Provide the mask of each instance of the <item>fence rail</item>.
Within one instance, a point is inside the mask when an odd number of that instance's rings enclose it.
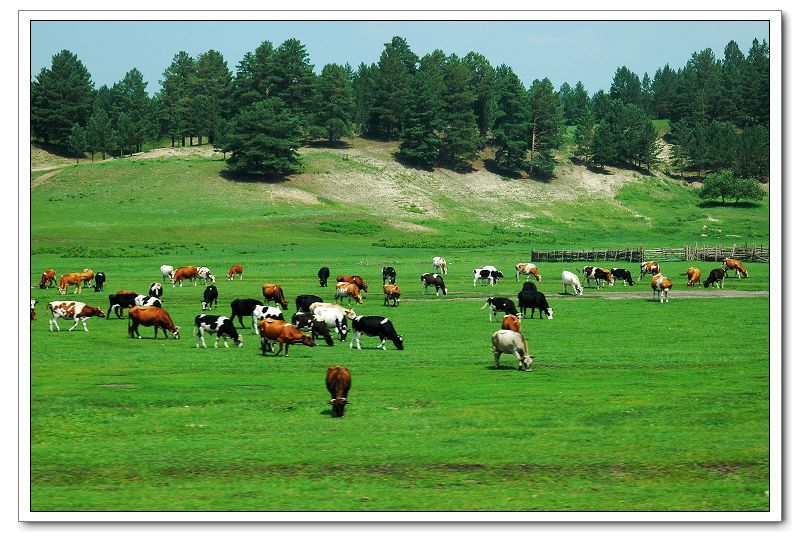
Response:
[[[641,245],[637,247],[627,247],[623,249],[602,249],[568,250],[563,249],[542,251],[538,250],[531,250],[531,262],[564,262],[625,261],[629,262],[658,261],[720,261],[730,257],[749,262],[769,262],[769,246],[744,244],[739,246],[735,245],[730,247],[718,246],[685,246],[677,248],[645,248]]]

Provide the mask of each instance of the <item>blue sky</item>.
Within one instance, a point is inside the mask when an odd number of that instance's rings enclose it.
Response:
[[[472,50],[482,54],[495,66],[504,63],[510,66],[527,87],[533,79],[549,77],[555,86],[582,81],[590,93],[609,87],[616,67],[624,65],[641,76],[669,63],[673,67],[683,66],[693,52],[710,47],[720,58],[727,42],[734,39],[746,56],[753,38],[768,40],[769,22],[717,21],[618,21],[538,21],[368,22],[305,21],[293,22],[257,21],[178,22],[172,21],[33,21],[31,25],[31,78],[50,65],[52,56],[64,48],[74,52],[89,70],[96,86],[113,84],[134,66],[141,71],[151,93],[157,92],[163,72],[178,51],[183,50],[194,56],[211,49],[221,52],[232,72],[245,53],[267,40],[277,46],[287,38],[297,38],[305,45],[317,73],[326,63],[352,64],[377,62],[385,44],[395,35],[405,37],[413,51],[420,56],[437,49],[462,56]]]

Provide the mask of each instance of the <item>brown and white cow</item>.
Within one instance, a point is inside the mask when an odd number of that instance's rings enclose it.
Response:
[[[75,323],[68,331],[71,331],[81,323],[85,331],[89,331],[86,325],[86,320],[93,316],[104,318],[106,314],[99,308],[89,306],[82,302],[76,301],[53,301],[48,304],[48,309],[52,314],[49,323],[49,330],[53,331],[53,325],[55,325],[57,331],[60,331],[57,320],[60,318],[68,318],[73,319]]]
[[[686,273],[682,273],[679,275],[683,275],[687,276],[687,286],[692,287],[696,284],[700,282],[701,278],[701,269],[694,267],[689,267]]]
[[[541,282],[541,276],[537,267],[536,264],[530,263],[518,263],[516,266],[516,280],[519,281],[520,275],[526,275],[526,281],[529,280],[530,276],[533,275],[537,282]]]
[[[54,285],[56,278],[56,271],[52,269],[48,269],[43,272],[39,285],[39,288],[43,289],[52,287]]]
[[[67,293],[67,290],[70,285],[75,285],[76,288],[74,293],[80,293],[82,288],[83,277],[82,273],[67,273],[60,276],[59,287],[59,292],[63,295]]]
[[[651,280],[651,287],[653,290],[653,298],[658,297],[661,303],[668,302],[668,294],[673,285],[670,279],[660,273],[656,273]]]
[[[354,298],[358,304],[363,304],[363,299],[357,285],[353,283],[343,282],[337,282],[335,295],[334,298],[335,301],[346,297],[348,301],[349,306]]]
[[[438,256],[435,256],[432,261],[433,265],[432,273],[437,271],[442,274],[447,274],[447,264],[446,259]]]
[[[587,281],[587,287],[589,284],[589,279],[595,279],[597,289],[602,288],[602,281],[604,281],[613,287],[614,282],[614,277],[610,270],[593,266],[584,266],[583,273]]]
[[[176,269],[175,270],[170,278],[174,289],[176,283],[178,283],[181,288],[184,280],[190,280],[193,286],[197,285],[198,269],[196,266],[184,266]]]
[[[276,284],[264,284],[262,287],[262,293],[266,303],[268,301],[274,301],[275,303],[280,305],[283,310],[288,310],[288,304],[284,296],[283,291],[281,286]]]
[[[331,400],[329,402],[332,406],[332,414],[336,417],[344,417],[345,405],[350,404],[347,398],[349,391],[351,387],[352,379],[350,371],[344,366],[329,366],[326,375],[326,387],[331,396]]]
[[[506,314],[502,320],[501,329],[505,329],[520,332],[521,327],[521,323],[520,319],[517,315],[513,314]]]
[[[658,263],[654,261],[647,261],[640,264],[640,270],[639,281],[647,274],[655,275],[660,273],[660,268]]]
[[[384,294],[385,294],[384,305],[388,306],[391,300],[394,306],[398,306],[401,293],[400,291],[400,287],[394,284],[387,284],[383,286]]]
[[[140,325],[147,327],[154,327],[154,339],[157,339],[158,331],[161,328],[166,339],[168,330],[175,339],[180,339],[179,333],[180,328],[174,325],[173,321],[167,311],[162,308],[153,306],[134,306],[129,310],[128,325],[128,333],[131,338],[135,335],[139,338],[141,338],[138,331]]]
[[[233,280],[235,275],[239,275],[240,280],[242,280],[243,270],[243,266],[239,264],[233,264],[229,270],[227,276],[227,280]]]
[[[727,277],[727,270],[735,270],[737,278],[741,278],[741,274],[746,278],[750,278],[748,273],[743,266],[740,260],[731,258],[725,258],[723,262],[723,269],[725,270],[725,274]]]
[[[367,288],[367,284],[362,278],[362,277],[357,275],[353,276],[340,276],[342,275],[336,277],[337,282],[343,282],[355,284],[361,291],[368,292]]]
[[[92,270],[87,268],[82,271],[81,274],[84,288],[91,286],[91,282],[95,275]]]
[[[288,357],[288,346],[294,344],[303,344],[311,347],[316,346],[312,338],[299,331],[293,324],[280,320],[268,318],[261,320],[258,324],[259,330],[259,334],[261,338],[261,352],[265,355],[267,350],[273,352],[272,343],[277,342],[280,346],[275,353],[276,357],[285,347],[285,356]]]

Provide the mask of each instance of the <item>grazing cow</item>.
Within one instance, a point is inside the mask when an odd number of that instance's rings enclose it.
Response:
[[[60,318],[70,318],[74,320],[74,325],[67,331],[71,331],[81,323],[85,331],[89,331],[86,324],[86,320],[93,316],[104,318],[105,314],[100,308],[88,306],[84,303],[77,301],[53,301],[48,304],[48,309],[52,314],[49,323],[49,330],[53,331],[53,325],[55,325],[57,331],[60,331],[57,320]]]
[[[347,398],[351,385],[351,373],[345,366],[329,366],[326,375],[326,387],[331,396],[331,400],[329,402],[332,406],[332,414],[336,417],[344,417],[345,405],[350,404]]]
[[[518,332],[520,332],[521,326],[521,322],[520,317],[514,314],[508,314],[503,317],[501,329],[506,329]]]
[[[367,283],[360,276],[357,275],[353,276],[337,276],[337,282],[343,282],[355,284],[361,291],[368,292],[367,287]]]
[[[679,274],[683,276],[683,275],[687,276],[687,286],[692,287],[696,284],[700,282],[701,278],[701,269],[694,267],[689,267],[686,273]]]
[[[321,297],[314,295],[300,295],[296,297],[296,310],[299,312],[310,312],[310,306],[314,303],[321,302],[325,302]]]
[[[288,351],[289,345],[296,344],[301,344],[312,347],[316,345],[311,337],[300,332],[293,324],[280,320],[275,320],[269,318],[259,321],[259,332],[261,339],[261,348],[262,354],[266,354],[267,349],[271,352],[273,351],[272,342],[278,342],[279,348],[275,353],[276,357],[285,347],[285,356],[288,357]]]
[[[113,311],[120,320],[122,317],[122,308],[130,308],[136,306],[135,301],[139,294],[122,290],[120,290],[115,294],[111,294],[108,296],[110,305],[107,314],[109,319]]]
[[[327,281],[330,275],[330,271],[328,267],[321,267],[318,272],[318,277],[321,287],[327,287]]]
[[[707,279],[703,283],[704,287],[707,288],[712,284],[716,286],[717,288],[724,289],[724,281],[726,276],[724,268],[716,268],[711,270]]]
[[[493,332],[492,339],[492,351],[494,355],[495,368],[499,368],[499,360],[501,354],[512,354],[516,356],[518,360],[518,370],[531,371],[532,357],[529,353],[527,341],[521,332],[504,329]]]
[[[336,291],[334,297],[334,301],[347,297],[349,306],[353,298],[356,300],[358,304],[363,304],[363,299],[356,284],[344,282],[338,282],[336,286]]]
[[[155,297],[162,298],[163,296],[163,288],[162,284],[156,282],[151,284],[148,293],[148,295]]]
[[[59,292],[63,295],[67,293],[67,290],[70,285],[75,285],[76,288],[74,293],[81,293],[83,277],[82,273],[67,273],[60,276],[59,287]]]
[[[232,281],[235,275],[239,275],[241,281],[243,277],[243,266],[239,264],[233,264],[229,270],[226,277],[227,280]]]
[[[38,300],[32,299],[30,301],[30,318],[33,322],[33,320],[37,320],[37,316],[35,310],[35,306]]]
[[[145,295],[139,295],[134,298],[134,306],[150,306],[161,307],[161,300],[156,297]]]
[[[236,318],[238,318],[241,327],[245,327],[242,320],[242,317],[247,316],[251,316],[257,306],[261,306],[262,302],[258,300],[250,298],[244,299],[240,299],[236,298],[230,303],[231,309],[231,314],[230,319],[232,322]]]
[[[522,287],[522,289],[518,294],[518,299],[519,307],[524,318],[528,308],[534,309],[535,298],[534,294],[539,290],[533,282],[525,282]],[[533,319],[533,311],[531,317]]]
[[[321,335],[324,339],[328,347],[334,346],[334,341],[326,324],[321,318],[306,312],[297,312],[292,316],[291,323],[301,331],[311,331],[311,337],[315,342]]]
[[[447,293],[447,289],[442,276],[436,273],[425,273],[420,276],[423,293],[427,294],[428,287],[433,286],[435,287],[436,296],[438,297],[440,290],[446,297]]]
[[[583,295],[583,288],[577,276],[573,273],[565,269],[562,273],[562,284],[564,289],[564,293],[567,294],[567,286],[573,287],[574,295]]]
[[[647,261],[640,264],[640,270],[639,281],[641,281],[644,276],[648,274],[655,275],[660,273],[660,268],[658,263],[654,261]]]
[[[355,317],[353,323],[354,335],[350,343],[350,349],[355,342],[357,349],[361,349],[360,338],[361,334],[380,337],[381,343],[376,348],[386,350],[385,343],[386,339],[390,339],[398,350],[404,350],[403,336],[397,334],[391,321],[387,318],[380,316],[362,316]]]
[[[167,311],[159,307],[137,307],[130,308],[128,315],[128,329],[129,337],[133,338],[134,334],[141,339],[138,330],[140,324],[146,327],[154,327],[154,339],[157,339],[160,327],[166,339],[168,330],[174,339],[179,339],[180,328],[174,325],[173,321]]]
[[[277,307],[261,305],[260,304],[255,306],[252,312],[252,328],[254,334],[258,334],[257,326],[260,319],[269,318],[276,320],[284,320],[282,311]]]
[[[82,271],[81,275],[84,287],[88,287],[91,286],[91,282],[94,278],[95,274],[92,270],[87,268]]]
[[[215,284],[216,280],[214,275],[211,272],[209,268],[205,267],[198,267],[197,272],[197,277],[203,279],[203,285],[207,285],[208,281],[210,280],[212,284]]]
[[[212,302],[215,308],[217,306],[218,296],[218,291],[217,287],[213,284],[206,287],[203,293],[203,301],[201,302],[201,306],[202,310],[206,310],[211,308]]]
[[[392,267],[382,267],[383,284],[385,285],[388,279],[390,284],[395,284],[396,280],[396,270]]]
[[[197,285],[198,269],[196,266],[186,266],[175,269],[171,277],[173,289],[178,282],[181,288],[184,280],[190,280],[193,286]]]
[[[265,302],[270,301],[270,300],[280,305],[283,310],[288,310],[288,304],[284,296],[283,291],[281,286],[276,284],[264,284],[262,287],[262,292]]]
[[[160,268],[161,273],[162,277],[162,281],[166,282],[168,278],[171,280],[174,273],[174,269],[173,266],[167,265],[162,265]]]
[[[614,282],[614,278],[611,272],[606,269],[593,266],[584,266],[583,273],[587,281],[587,287],[589,284],[589,280],[594,279],[596,283],[596,287],[599,289],[602,285],[602,281],[606,281],[608,284],[613,286]]]
[[[356,317],[356,313],[351,309],[343,307],[341,305],[329,303],[318,303],[312,304],[309,308],[310,312],[324,321],[328,328],[336,331],[340,340],[342,341],[346,340],[348,330],[347,319],[352,320]]]
[[[513,314],[520,315],[515,305],[511,299],[503,297],[490,297],[481,308],[482,309],[490,305],[489,318],[489,322],[491,322],[493,317],[500,311],[504,312],[506,314]]]
[[[530,263],[518,263],[516,266],[516,280],[519,281],[520,275],[526,275],[526,281],[529,280],[531,275],[533,275],[537,282],[541,282],[541,276],[537,267],[536,264]]]
[[[668,294],[673,284],[668,278],[660,273],[656,273],[651,280],[651,287],[653,290],[653,297],[658,296],[660,303],[668,302]]]
[[[55,282],[56,278],[56,271],[52,269],[48,269],[44,271],[40,280],[39,287],[41,289],[49,288],[53,286]]]
[[[743,266],[740,260],[731,258],[725,258],[723,261],[723,269],[725,270],[725,274],[727,277],[727,270],[735,270],[736,272],[737,279],[740,279],[742,274],[746,278],[750,278],[748,273]]]
[[[472,270],[474,274],[473,287],[480,280],[482,284],[488,284],[495,285],[498,279],[503,278],[503,274],[493,266],[484,266],[484,267]]]
[[[105,280],[106,282],[106,277],[104,272],[99,272],[94,276],[95,280],[94,291],[99,292],[103,291]]]
[[[532,319],[536,309],[538,309],[540,314],[540,318],[541,320],[543,311],[547,316],[548,321],[553,319],[553,309],[549,305],[543,292],[535,291],[532,297],[531,316]],[[523,310],[523,317],[525,313],[525,310]]]
[[[228,349],[227,339],[229,338],[233,340],[237,347],[243,346],[243,339],[235,328],[231,320],[224,316],[200,314],[196,316],[193,330],[193,334],[196,338],[196,348],[207,347],[204,338],[205,333],[216,334],[214,348],[218,348],[219,339],[223,338],[224,347]]]
[[[392,301],[394,307],[399,305],[399,299],[401,294],[400,287],[394,284],[388,284],[383,286],[384,294],[385,294],[384,305],[388,306],[390,301]]]
[[[434,272],[438,271],[443,274],[447,274],[447,263],[445,259],[437,256],[433,258],[433,267],[432,271]]]
[[[610,271],[615,281],[618,279],[623,281],[623,285],[633,286],[636,283],[632,280],[632,276],[629,270],[622,268],[612,268]]]

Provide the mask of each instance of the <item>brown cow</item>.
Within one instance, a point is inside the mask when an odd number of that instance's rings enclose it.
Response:
[[[337,282],[334,300],[337,301],[342,298],[347,297],[348,299],[348,305],[350,305],[352,299],[356,300],[358,304],[363,304],[363,299],[357,285],[353,283],[341,282]]]
[[[393,284],[387,284],[383,286],[383,288],[385,294],[384,305],[388,306],[390,301],[392,301],[394,306],[398,306],[401,293],[400,291],[400,287]]]
[[[657,294],[661,303],[668,302],[668,293],[674,284],[665,276],[659,273],[656,273],[651,280],[651,287],[653,290],[653,296],[655,298]]]
[[[43,272],[39,285],[39,288],[43,289],[52,287],[54,285],[56,278],[56,271],[52,269],[48,269]]]
[[[233,280],[235,275],[239,275],[240,280],[242,280],[243,270],[243,266],[239,264],[236,264],[231,266],[227,275],[227,280]]]
[[[150,306],[135,306],[129,309],[128,328],[129,335],[132,339],[135,333],[138,338],[141,338],[138,331],[139,324],[148,327],[154,327],[154,339],[157,339],[158,328],[161,328],[166,339],[169,330],[173,338],[179,339],[179,327],[175,326],[170,316],[167,311],[160,307]]]
[[[345,282],[349,283],[354,284],[361,290],[368,293],[367,287],[367,283],[360,276],[357,275],[353,276],[337,276],[337,282]]]
[[[197,284],[198,270],[197,266],[184,266],[176,269],[171,277],[172,286],[175,287],[175,285],[178,281],[180,284],[181,288],[184,280],[191,280],[193,286]]]
[[[264,356],[268,348],[271,353],[273,351],[272,342],[278,342],[279,348],[275,353],[276,357],[285,347],[285,356],[288,357],[288,347],[292,344],[302,344],[312,347],[316,345],[311,337],[302,333],[292,324],[281,320],[277,320],[270,318],[266,318],[259,321],[258,326],[261,339],[261,351]]]
[[[69,285],[75,285],[76,289],[74,293],[80,293],[82,288],[82,279],[83,277],[81,273],[67,273],[60,276],[59,287],[59,291],[62,295],[66,294]]]
[[[682,273],[679,275],[686,275],[688,280],[686,285],[692,287],[696,284],[700,282],[701,278],[701,272],[699,268],[693,267],[689,267],[686,273]]]
[[[340,417],[344,416],[345,405],[350,404],[347,398],[351,386],[352,380],[350,371],[346,367],[338,366],[330,366],[327,371],[326,378],[326,386],[331,396],[331,400],[329,402],[332,406],[332,414],[336,417]]]
[[[510,314],[506,314],[502,320],[501,329],[506,329],[518,332],[520,332],[521,326],[520,318],[516,315]]]
[[[87,268],[82,271],[81,274],[83,282],[83,286],[85,287],[89,287],[92,279],[93,279],[95,275],[93,271],[92,270]]]
[[[70,332],[82,322],[85,332],[89,331],[86,325],[86,321],[89,317],[96,316],[104,318],[106,314],[99,308],[89,306],[82,302],[74,301],[53,301],[48,304],[48,309],[52,314],[49,323],[49,328],[51,332],[54,324],[58,332],[60,330],[57,320],[60,318],[72,318],[75,323],[69,330]]]
[[[644,275],[649,274],[655,275],[660,273],[660,268],[658,263],[654,261],[648,261],[640,263],[640,271],[639,280],[641,281]]]
[[[279,304],[283,310],[288,310],[288,304],[284,296],[283,291],[281,286],[276,284],[264,284],[262,287],[262,293],[266,303],[268,301],[273,301],[277,304]]]
[[[746,278],[750,278],[748,273],[743,266],[740,260],[731,258],[725,258],[723,262],[723,269],[725,270],[725,274],[727,277],[727,270],[735,270],[736,272],[737,279],[741,278],[740,274]]]

